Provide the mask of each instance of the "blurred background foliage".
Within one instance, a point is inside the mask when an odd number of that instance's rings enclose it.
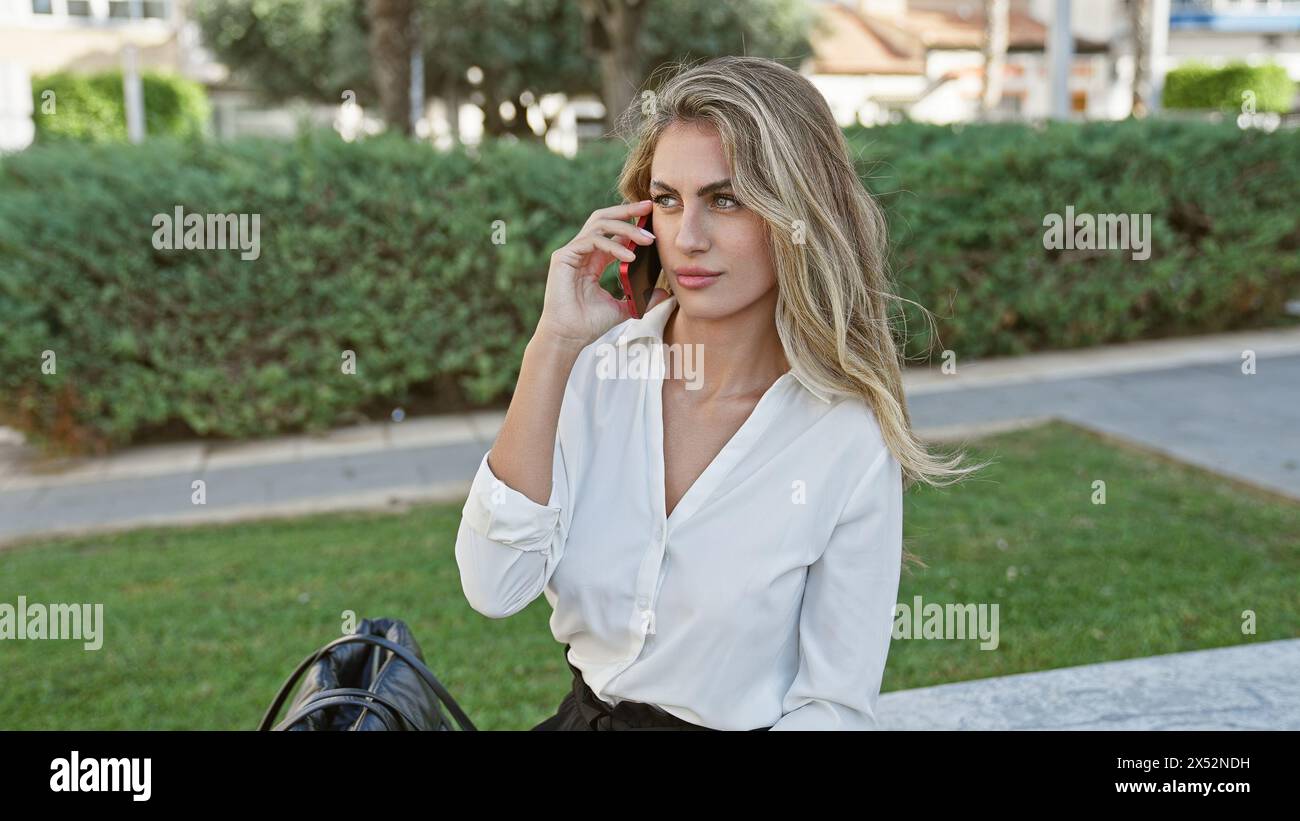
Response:
[[[1211,109],[1234,113],[1242,111],[1248,91],[1256,112],[1289,112],[1297,86],[1289,77],[1284,67],[1276,63],[1254,66],[1241,62],[1235,62],[1221,67],[1213,67],[1203,64],[1189,64],[1173,69],[1166,75],[1162,101],[1167,108],[1200,110]]]
[[[407,78],[392,76],[410,68],[404,58],[383,69],[390,53],[414,47],[422,53],[424,89],[447,100],[471,100],[485,112],[485,133],[496,137],[509,133],[523,139],[539,139],[522,118],[504,119],[499,110],[504,102],[521,109],[545,93],[597,94],[619,112],[630,98],[629,90],[666,63],[732,54],[798,58],[812,51],[806,36],[814,16],[802,0],[658,0],[636,21],[624,21],[623,32],[606,32],[587,2],[568,0],[399,0],[389,3],[361,3],[351,0],[205,0],[194,8],[205,39],[221,61],[235,68],[238,78],[270,100],[298,99],[337,104],[344,89],[354,91],[360,101],[382,100],[388,81],[399,99],[406,93]],[[375,28],[386,24],[416,41],[375,48]],[[602,58],[622,62],[630,83],[616,82]],[[473,83],[466,70],[472,65],[482,70],[482,79]],[[405,125],[403,116],[390,117],[390,127]],[[618,43],[619,34],[634,37],[634,43]]]
[[[127,141],[127,132],[122,72],[117,70],[92,73],[63,72],[33,78],[33,116],[37,140],[66,139],[95,142]],[[201,84],[170,73],[143,71],[140,75],[145,111],[146,134],[182,138],[197,138],[205,134],[211,111],[207,96]]]

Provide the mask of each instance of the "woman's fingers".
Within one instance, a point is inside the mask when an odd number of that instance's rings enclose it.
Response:
[[[603,236],[588,234],[581,239],[578,250],[584,253],[590,254],[602,251],[617,259],[621,259],[631,262],[635,257],[635,253],[620,242]],[[604,268],[604,261],[600,266]]]
[[[558,329],[559,335],[565,338],[592,340],[632,314],[630,300],[619,300],[599,286],[598,277],[611,260],[630,262],[636,258],[635,244],[645,245],[655,240],[627,221],[650,213],[653,203],[646,200],[603,208],[593,212],[576,236],[552,254],[539,328]]]
[[[650,213],[654,203],[650,200],[643,200],[638,202],[621,204],[593,211],[585,227],[589,227],[598,221],[607,220],[624,221]]]
[[[655,237],[650,233],[632,223],[619,220],[607,219],[596,221],[588,230],[595,231],[602,235],[626,237],[630,240],[642,245],[647,245],[655,242]]]

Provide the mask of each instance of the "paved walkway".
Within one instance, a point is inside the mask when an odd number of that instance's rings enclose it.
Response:
[[[1300,730],[1300,638],[1012,675],[881,694],[877,709],[881,730]]]
[[[934,439],[964,438],[1055,417],[1111,434],[1292,498],[1300,498],[1300,328],[1161,341],[961,364],[954,375],[912,370],[905,377],[913,421],[920,433]],[[198,443],[133,448],[106,459],[47,461],[12,437],[0,439],[0,544],[41,535],[120,529],[152,524],[193,523],[344,509],[365,509],[422,501],[462,502],[478,463],[498,432],[504,412],[480,412],[340,429],[325,436],[295,436],[259,442],[209,445]],[[1250,349],[1258,356],[1255,375],[1241,373],[1241,351]],[[193,480],[205,480],[206,505],[192,504]]]
[[[950,424],[977,427],[1014,419],[1053,417],[1126,440],[1222,475],[1300,500],[1300,354],[1258,359],[1256,374],[1246,375],[1240,371],[1240,360],[1188,365],[1137,372],[1116,373],[1027,383],[1018,383],[912,393],[909,399],[913,423],[918,429],[936,431]]]

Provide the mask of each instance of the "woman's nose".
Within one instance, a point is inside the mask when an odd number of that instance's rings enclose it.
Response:
[[[708,250],[710,245],[707,235],[706,215],[700,213],[688,207],[684,211],[675,239],[675,244],[678,250],[685,254],[699,253]]]

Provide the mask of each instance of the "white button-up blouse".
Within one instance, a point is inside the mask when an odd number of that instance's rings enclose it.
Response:
[[[552,494],[544,507],[496,478],[485,453],[464,506],[455,549],[463,591],[473,609],[493,619],[513,615],[544,593],[553,610],[549,626],[557,642],[570,644],[569,659],[595,694],[612,707],[622,700],[650,703],[686,721],[721,730],[872,729],[892,629],[900,572],[903,512],[900,464],[886,447],[872,411],[859,397],[825,397],[789,370],[770,386],[747,419],[666,517],[662,411],[663,367],[622,379],[598,375],[597,362],[622,345],[643,345],[664,364],[663,330],[677,301],[671,296],[639,319],[626,319],[581,351],[566,385],[555,441]]]

